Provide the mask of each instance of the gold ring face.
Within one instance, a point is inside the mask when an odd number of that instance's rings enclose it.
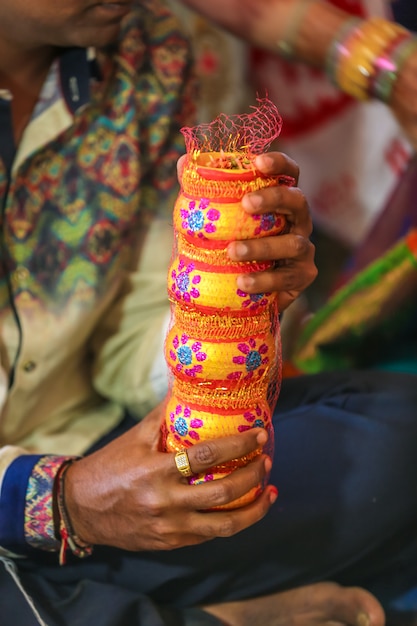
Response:
[[[188,477],[192,476],[193,474],[191,469],[187,452],[185,450],[176,453],[174,458],[176,466],[178,470],[183,476]]]

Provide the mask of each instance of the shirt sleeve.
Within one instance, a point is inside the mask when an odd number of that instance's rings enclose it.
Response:
[[[166,271],[134,272],[126,278],[130,286],[129,293],[113,303],[109,311],[104,315],[91,340],[91,351],[94,355],[93,380],[95,388],[102,396],[110,399],[124,407],[139,419],[145,416],[164,396],[168,389],[168,373],[163,356],[163,346],[169,315],[169,305],[166,293]]]
[[[50,455],[19,454],[10,464],[5,471],[2,482],[0,496],[0,550],[22,556],[33,548],[56,552],[61,546],[54,533],[53,506],[53,490],[56,474],[61,466],[69,457]]]

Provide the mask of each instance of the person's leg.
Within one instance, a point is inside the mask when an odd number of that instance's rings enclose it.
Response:
[[[391,576],[399,561],[417,576],[417,463],[415,451],[417,446],[417,380],[414,376],[394,375],[377,372],[350,372],[298,378],[284,381],[275,417],[276,452],[271,480],[280,490],[278,501],[264,520],[236,536],[170,552],[133,554],[104,548],[96,549],[94,557],[84,561],[73,561],[57,573],[56,566],[37,568],[45,577],[65,583],[86,579],[110,583],[146,594],[160,604],[180,607],[234,601],[298,587],[320,581],[331,580],[349,585],[365,584],[370,589],[381,573]],[[379,584],[378,592],[386,607],[392,600]],[[397,580],[397,592],[404,591],[405,580]]]
[[[17,573],[13,564],[8,560],[0,558],[0,596],[1,600],[0,619],[2,626],[39,626],[38,612],[22,587],[20,586]]]
[[[397,562],[417,568],[417,377],[404,375],[357,371],[344,373],[329,373],[284,381],[275,416],[275,457],[271,480],[279,489],[278,500],[264,520],[236,536],[168,553],[139,555],[153,573],[139,583],[149,585],[146,590],[162,601],[172,601],[181,606],[189,602],[215,602],[219,599],[236,600],[326,580],[333,580],[347,585],[370,584],[381,571],[392,572]]]
[[[101,626],[222,626],[223,622],[213,614],[195,607],[182,609],[168,606],[159,606],[148,597],[143,594],[125,589],[119,586],[85,579],[72,584],[60,584],[58,574],[57,581],[52,581],[35,572],[22,574],[15,563],[10,558],[0,557],[0,626],[75,626],[90,626],[95,623]]]
[[[10,577],[5,581],[0,570],[0,590],[2,599],[1,626],[73,626],[89,626],[95,623],[104,626],[303,626],[385,626],[384,613],[378,602],[367,592],[358,588],[343,588],[333,583],[321,583],[259,598],[208,606],[183,609],[158,605],[142,594],[125,589],[120,586],[87,580],[68,585],[54,583],[37,574],[31,574],[24,577],[24,595],[19,588],[20,583]]]
[[[334,583],[314,583],[316,584],[257,598],[208,606],[203,608],[223,621],[229,626],[331,626],[329,624],[353,626],[385,626],[385,615],[380,605],[370,593],[360,588],[343,588]],[[400,626],[407,626],[404,621]]]

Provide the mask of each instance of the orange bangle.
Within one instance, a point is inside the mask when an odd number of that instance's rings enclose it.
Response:
[[[207,153],[202,152],[192,156],[188,155],[183,171],[181,179],[182,192],[197,199],[204,198],[223,201],[237,202],[246,194],[268,187],[280,185],[294,186],[295,179],[286,175],[268,176],[262,174],[253,167],[246,169],[224,169],[211,166],[212,160],[220,155],[219,151]],[[229,153],[224,156],[234,156]]]
[[[181,327],[184,333],[193,334],[198,334],[200,340],[223,340],[227,341],[236,340],[242,337],[263,335],[271,331],[271,311],[267,308],[254,315],[232,315],[231,312],[214,311],[210,313],[200,311],[196,309],[189,309],[178,305],[172,313],[172,322]],[[276,333],[278,340],[280,333]]]
[[[268,398],[269,381],[266,379],[256,383],[249,383],[237,385],[231,381],[227,384],[219,385],[217,381],[206,381],[202,383],[191,382],[175,376],[172,386],[172,394],[178,396],[185,403],[189,405],[210,407],[211,411],[215,410],[220,412],[240,410],[245,411],[248,407],[258,405],[263,406]]]

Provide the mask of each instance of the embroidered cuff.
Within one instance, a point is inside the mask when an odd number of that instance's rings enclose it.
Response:
[[[49,455],[40,457],[34,466],[28,481],[25,499],[26,501],[24,515],[24,534],[27,544],[36,549],[40,549],[48,551],[58,551],[60,548],[60,541],[56,538],[54,529],[53,506],[53,491],[55,478],[62,464],[71,457],[61,456]]]

